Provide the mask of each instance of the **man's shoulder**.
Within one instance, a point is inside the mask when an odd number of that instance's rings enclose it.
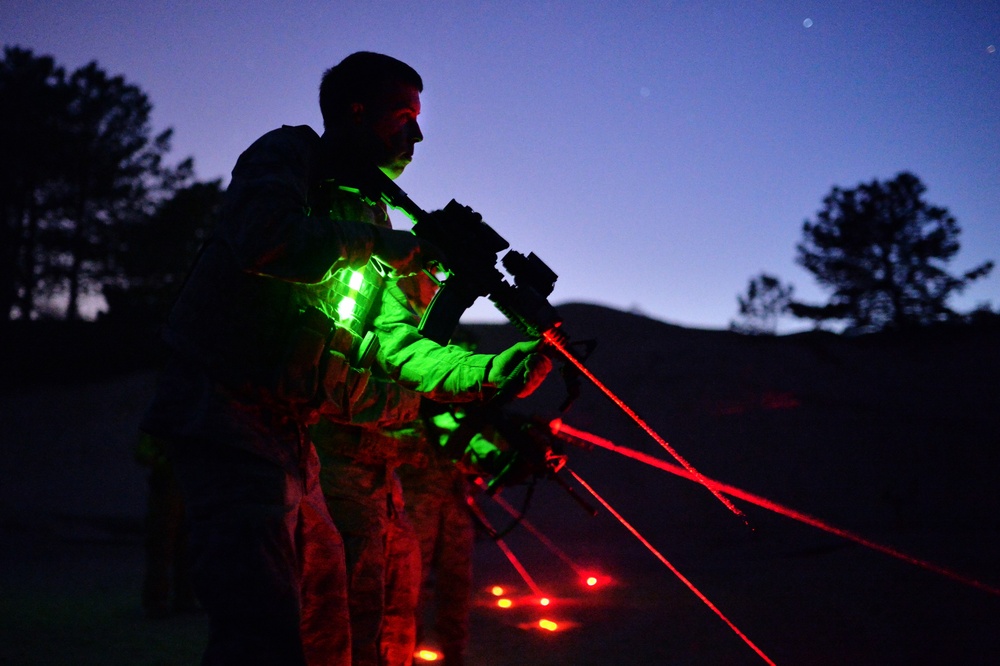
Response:
[[[300,125],[296,126],[286,125],[281,126],[266,133],[256,140],[253,145],[299,145],[312,147],[320,144],[320,137],[314,129],[307,125]]]
[[[281,127],[274,130],[270,133],[279,133],[283,135],[295,136],[301,140],[312,142],[320,142],[320,135],[309,125],[282,125]]]
[[[249,146],[241,155],[238,162],[245,164],[266,163],[275,160],[310,163],[321,143],[319,135],[308,125],[293,126],[283,125],[262,135]]]
[[[244,152],[253,152],[262,149],[279,149],[283,148],[290,149],[312,149],[320,144],[321,140],[318,134],[308,125],[293,126],[289,125],[283,125],[265,133],[255,140]]]

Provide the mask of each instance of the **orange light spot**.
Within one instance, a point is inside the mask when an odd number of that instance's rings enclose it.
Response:
[[[432,650],[424,649],[420,649],[414,654],[414,658],[419,660],[426,661],[437,661],[440,655],[436,652]]]
[[[510,608],[513,604],[511,600],[506,598],[502,598],[497,601],[497,605],[501,608]]]
[[[589,586],[595,586],[598,582],[596,577],[591,576],[587,578],[586,583]]]
[[[504,592],[503,588],[499,586],[493,586],[491,589],[491,593],[495,596],[501,596],[505,593]]]
[[[547,597],[543,597],[539,600],[539,604],[543,606],[548,606],[550,603],[550,599],[546,598]]]
[[[538,624],[540,628],[550,631],[557,631],[558,627],[557,623],[546,619],[541,619]]]

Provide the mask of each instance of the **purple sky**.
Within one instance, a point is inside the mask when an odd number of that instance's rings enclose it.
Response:
[[[911,171],[925,183],[927,201],[948,207],[963,229],[955,273],[1000,255],[1000,2],[788,2],[756,0],[705,2],[300,2],[266,1],[171,3],[155,1],[5,0],[0,6],[0,42],[51,55],[69,70],[96,59],[102,68],[140,86],[154,102],[153,129],[175,128],[174,157],[194,156],[199,179],[227,177],[236,157],[255,137],[281,124],[321,125],[316,96],[321,72],[355,50],[384,51],[412,64],[424,77],[422,126],[426,137],[399,183],[424,209],[441,208],[451,197],[474,208],[520,252],[535,251],[560,277],[551,301],[600,303],[689,327],[726,328],[750,277],[766,270],[793,284],[802,300],[826,300],[811,277],[793,262],[803,220],[814,217],[829,190]],[[1000,307],[1000,277],[995,273],[952,302],[963,311],[987,300]],[[470,310],[470,320],[501,320],[487,302]],[[780,330],[802,327],[787,321]]]

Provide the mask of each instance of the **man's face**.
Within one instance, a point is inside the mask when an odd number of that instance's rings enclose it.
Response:
[[[363,130],[368,136],[371,155],[378,166],[392,179],[397,178],[412,160],[415,144],[424,139],[417,121],[420,110],[419,92],[413,86],[401,83],[392,83],[385,87],[382,94],[370,103],[356,109],[356,117],[360,120]]]

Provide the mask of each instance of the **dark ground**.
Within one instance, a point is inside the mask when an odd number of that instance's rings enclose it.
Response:
[[[572,305],[560,309],[575,340],[594,336],[601,343],[587,365],[703,473],[985,583],[1000,588],[1000,336],[995,329],[849,339],[820,334],[761,339],[679,328],[603,308]],[[0,434],[0,665],[181,665],[197,663],[206,630],[201,614],[149,621],[139,611],[145,471],[134,462],[135,424],[151,392],[153,373],[135,365],[130,343],[120,338],[113,349],[78,335],[69,343],[35,338],[24,353],[6,360]],[[972,587],[740,501],[755,531],[751,532],[700,486],[609,452],[571,448],[569,465],[599,492],[766,655],[779,665],[983,665],[1000,663],[1000,595]],[[604,509],[592,519],[553,482],[542,481],[533,496],[527,518],[574,562],[571,567],[520,526],[506,541],[553,603],[543,611],[529,602],[530,591],[496,546],[485,539],[477,545],[477,592],[470,665],[737,665],[766,663]],[[565,422],[663,459],[669,456],[592,387],[587,385]],[[523,408],[547,413],[562,400],[560,383],[552,379]],[[510,589],[516,606],[501,612],[486,589],[495,582]],[[483,327],[484,348],[496,348],[512,337],[507,327]],[[601,586],[587,590],[573,569],[603,573]],[[556,633],[536,628],[541,615],[560,624]],[[509,496],[519,506],[523,488]]]

